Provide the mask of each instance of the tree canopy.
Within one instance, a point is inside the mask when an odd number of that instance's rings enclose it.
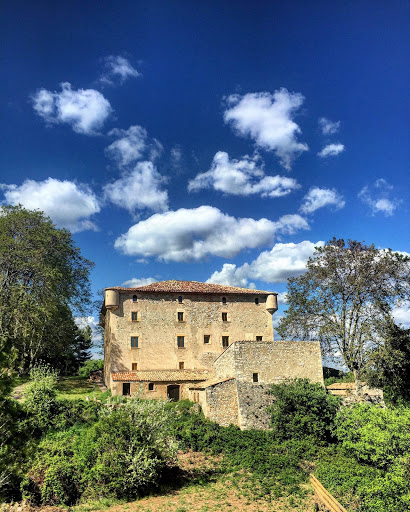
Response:
[[[89,275],[93,263],[81,256],[79,248],[75,244],[69,231],[65,229],[57,229],[49,218],[39,211],[29,211],[19,206],[2,206],[0,210],[0,339],[4,340],[3,345],[17,351],[17,364],[20,369],[28,369],[38,360],[49,360],[58,355],[62,355],[79,334],[73,318],[73,314],[83,315],[90,304],[90,290]]]
[[[390,319],[393,307],[409,299],[410,281],[410,258],[399,253],[388,250],[379,250],[372,245],[368,246],[360,242],[334,238],[322,247],[316,247],[314,255],[307,261],[307,271],[301,276],[289,279],[287,293],[289,306],[281,320],[277,329],[282,338],[305,340],[315,339],[319,340],[326,355],[336,357],[340,355],[344,363],[355,375],[357,385],[368,358],[369,352],[382,341],[382,326]]]

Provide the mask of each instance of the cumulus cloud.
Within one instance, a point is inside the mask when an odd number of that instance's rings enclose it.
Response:
[[[359,192],[358,197],[371,208],[372,214],[382,213],[386,216],[392,216],[395,210],[401,201],[396,198],[391,198],[391,193],[393,186],[383,179],[377,179],[374,184],[366,186]]]
[[[212,283],[247,287],[250,280],[262,281],[268,283],[281,283],[287,280],[288,278],[297,276],[305,272],[307,259],[312,256],[316,246],[323,246],[324,242],[320,241],[315,244],[309,241],[304,241],[298,244],[292,243],[276,243],[270,251],[264,251],[253,261],[238,267],[233,264],[224,264],[221,271],[214,272],[207,282]],[[285,299],[283,294],[281,300]]]
[[[330,189],[314,187],[309,190],[309,191],[304,198],[300,211],[306,214],[312,213],[318,209],[327,206],[331,206],[335,209],[338,210],[344,207],[345,203],[342,196],[339,195],[335,189]]]
[[[392,314],[397,324],[402,324],[402,327],[406,328],[410,328],[410,303],[406,303],[401,306],[394,308]]]
[[[155,139],[149,139],[147,132],[142,126],[134,125],[125,130],[116,128],[110,131],[108,135],[117,138],[105,151],[106,155],[112,158],[120,167],[124,167],[140,159],[145,158],[151,160],[155,160],[163,150],[162,145]]]
[[[132,213],[137,209],[149,209],[155,211],[166,211],[168,208],[168,192],[162,189],[162,185],[165,181],[152,162],[147,161],[137,163],[133,169],[129,170],[125,170],[120,178],[112,183],[107,184],[103,187],[105,199],[118,206],[126,209]]]
[[[79,184],[69,181],[61,181],[53,178],[49,178],[44,181],[25,180],[22,186],[1,184],[0,188],[3,192],[7,203],[13,205],[22,204],[26,209],[37,210],[41,210],[53,220],[58,227],[64,227],[72,231],[73,233],[85,230],[97,230],[96,226],[89,218],[100,211],[100,205],[98,199],[87,185]]]
[[[125,254],[134,256],[155,257],[167,261],[178,261],[199,260],[208,255],[212,255],[226,258],[234,256],[244,249],[259,247],[271,243],[276,235],[282,233],[293,233],[299,229],[309,229],[307,221],[298,215],[287,215],[274,222],[264,218],[257,220],[249,218],[236,218],[223,213],[217,208],[209,206],[203,206],[193,209],[181,209],[160,214],[156,214],[134,225],[124,234],[115,241],[115,248]]]
[[[101,345],[102,341],[102,332],[94,316],[90,316],[86,317],[75,317],[74,320],[79,329],[83,329],[90,325],[92,334],[92,341],[95,347]]]
[[[281,163],[286,169],[290,170],[293,160],[303,152],[308,150],[307,144],[298,141],[297,136],[301,133],[301,129],[293,120],[294,115],[304,102],[303,94],[289,92],[284,87],[272,94],[268,92],[250,93],[243,95],[232,95],[227,98],[227,109],[224,113],[224,119],[226,123],[230,124],[239,135],[250,137],[255,140],[256,145],[264,149],[274,151],[279,158]]]
[[[229,159],[229,155],[225,152],[220,151],[215,154],[211,167],[207,172],[199,174],[188,183],[188,191],[195,191],[207,188],[212,188],[227,194],[248,196],[246,195],[258,194],[264,197],[279,197],[287,195],[296,189],[300,187],[296,180],[291,178],[280,176],[266,176],[262,168],[258,166],[258,156],[250,157],[245,155],[241,160]]]
[[[324,158],[337,155],[344,151],[345,147],[343,144],[339,143],[333,144],[335,143],[331,143],[331,144],[326,145],[318,154],[319,157]]]
[[[324,117],[322,117],[318,119],[319,125],[323,135],[332,135],[338,132],[339,131],[341,122],[339,121],[334,122]]]
[[[133,278],[122,283],[121,287],[134,288],[139,287],[151,284],[157,281],[158,280],[153,278],[150,277],[146,278]]]
[[[141,75],[131,64],[128,59],[121,56],[109,56],[104,59],[104,65],[105,69],[103,73],[100,78],[100,82],[109,85],[114,85],[117,83],[123,84],[128,78],[135,78]]]
[[[72,90],[70,82],[65,82],[61,84],[61,92],[52,92],[45,89],[41,89],[32,96],[33,107],[37,114],[50,124],[63,123],[69,124],[75,132],[88,135],[96,135],[112,111],[110,103],[100,92],[93,89],[84,89]]]

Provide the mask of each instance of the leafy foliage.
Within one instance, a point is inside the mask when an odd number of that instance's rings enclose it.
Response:
[[[23,485],[25,496],[35,502],[72,504],[82,499],[90,499],[100,497],[111,497],[133,499],[158,483],[166,462],[174,457],[176,445],[170,437],[168,427],[170,420],[169,412],[162,401],[149,401],[131,400],[118,409],[112,408],[101,410],[100,419],[90,426],[81,427],[77,426],[63,432],[51,434],[40,443],[35,461],[29,471]]]
[[[3,206],[0,209],[0,340],[5,339],[7,343],[17,351],[17,365],[21,372],[30,369],[38,360],[58,362],[74,343],[78,329],[73,321],[72,311],[83,311],[90,301],[89,273],[93,264],[82,257],[67,230],[56,228],[51,221],[42,212],[25,210],[21,207]]]
[[[346,366],[354,373],[356,382],[360,382],[360,375],[366,364],[369,352],[380,337],[379,328],[381,323],[399,301],[408,299],[410,288],[410,258],[394,252],[378,250],[373,245],[367,246],[359,242],[349,240],[346,245],[345,240],[333,238],[323,247],[316,247],[313,257],[308,260],[306,273],[302,276],[289,279],[287,294],[289,306],[277,329],[282,338],[301,339],[317,339],[321,341],[324,351],[330,356],[340,353]]]
[[[370,355],[368,368],[366,374],[367,383],[371,386],[383,388],[385,399],[393,403],[410,403],[410,329],[402,328],[394,324],[393,320],[389,319],[383,325],[382,332],[384,343],[377,347]]]
[[[102,360],[97,360],[93,359],[95,360],[90,360],[85,362],[79,369],[78,371],[78,375],[83,378],[89,378],[92,371],[99,370],[104,368],[104,361]]]
[[[307,379],[296,379],[277,385],[272,385],[270,392],[275,398],[273,405],[269,407],[268,411],[271,415],[271,426],[273,431],[278,438],[284,440],[310,440],[318,444],[329,442],[332,438],[332,429],[334,425],[334,420],[340,401],[337,397],[327,394],[326,390],[318,383],[312,383]]]

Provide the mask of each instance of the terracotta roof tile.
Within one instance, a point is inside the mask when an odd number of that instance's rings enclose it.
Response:
[[[218,378],[207,380],[203,382],[189,386],[189,389],[204,389],[208,387],[214,386],[220,383],[226,382],[235,379],[235,377],[227,377],[229,378],[222,379],[218,379]]]
[[[140,382],[144,381],[155,382],[193,381],[198,381],[207,380],[212,374],[209,370],[195,369],[193,370],[151,370],[145,371],[123,372],[112,372],[111,375],[114,381]]]
[[[122,291],[135,292],[133,291],[146,292],[159,292],[165,293],[169,292],[178,293],[193,293],[216,294],[252,294],[256,295],[260,294],[267,295],[276,293],[266,291],[249,289],[215,284],[192,281],[184,281],[170,280],[168,281],[162,281],[139,287],[132,288],[120,287],[110,287],[105,289],[107,290],[112,289]]]

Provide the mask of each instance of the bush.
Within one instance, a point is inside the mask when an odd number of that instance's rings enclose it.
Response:
[[[102,360],[88,360],[79,368],[78,372],[78,376],[79,376],[83,378],[89,378],[90,376],[90,372],[97,370],[102,370],[104,367],[104,361]]]
[[[75,426],[64,432],[49,435],[40,443],[36,459],[26,476],[23,486],[24,496],[34,502],[53,504],[57,503],[71,505],[81,500],[104,497],[123,499],[132,499],[156,486],[167,461],[175,456],[176,445],[169,435],[170,414],[163,401],[129,400],[126,404],[118,408],[101,409],[99,421],[90,426]]]
[[[267,409],[271,416],[271,426],[277,438],[283,440],[305,440],[310,439],[313,443],[322,444],[332,440],[332,432],[335,415],[340,403],[340,399],[327,393],[325,389],[318,383],[312,383],[307,379],[294,379],[278,385],[272,385],[269,393],[275,396],[274,404]]]
[[[392,464],[410,456],[410,409],[402,407],[394,408],[383,408],[373,405],[361,403],[349,408],[342,408],[338,413],[335,420],[337,437],[346,453],[352,455],[360,462],[364,462],[385,470]]]

